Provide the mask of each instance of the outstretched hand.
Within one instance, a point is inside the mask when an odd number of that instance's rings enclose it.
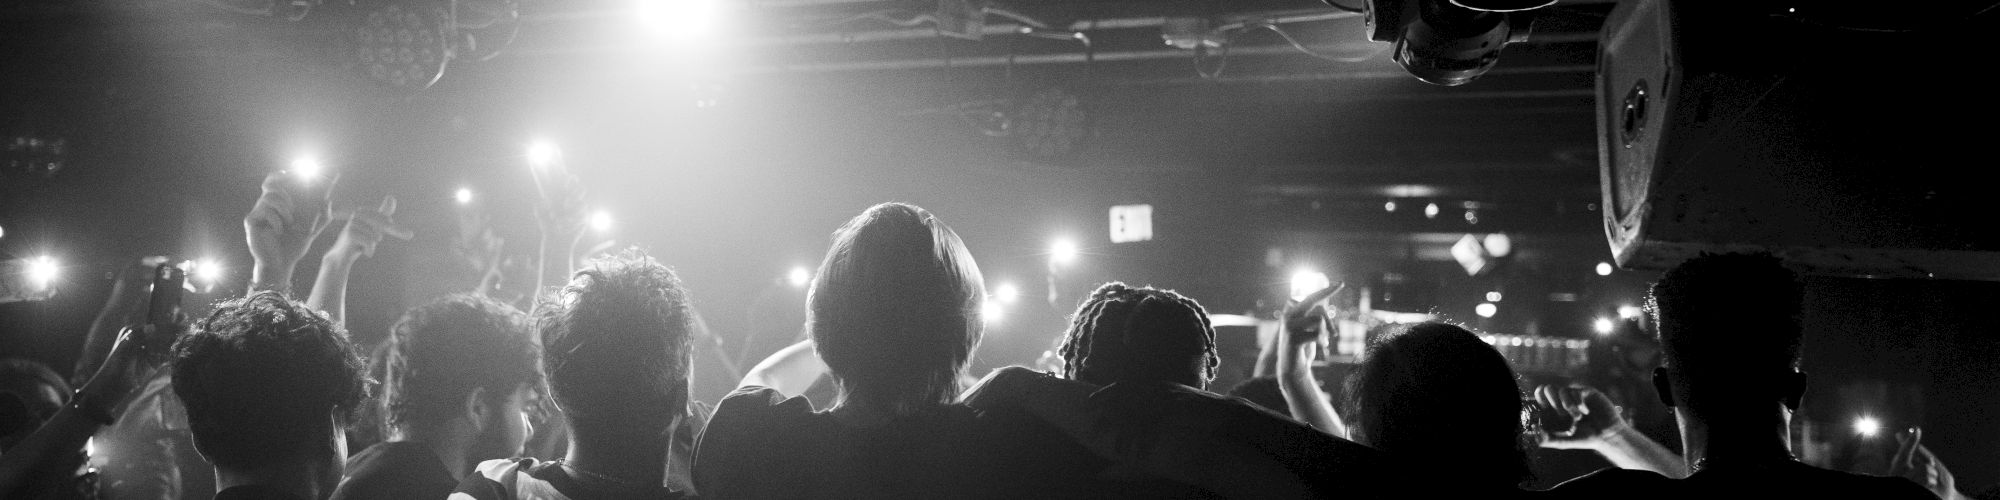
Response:
[[[152,324],[128,326],[121,331],[112,349],[90,380],[80,390],[81,396],[100,405],[110,415],[120,415],[134,390],[144,385],[166,361],[173,343],[188,327],[188,317],[183,314],[177,314],[173,323],[161,325]]]
[[[1572,385],[1565,387],[1543,385],[1534,389],[1535,397],[1538,404],[1568,415],[1573,423],[1568,430],[1542,431],[1541,446],[1545,448],[1564,449],[1589,449],[1599,446],[1605,437],[1621,425],[1627,425],[1615,404],[1599,390],[1583,385]]]
[[[1907,433],[1899,433],[1895,436],[1899,444],[1896,453],[1892,456],[1887,468],[1881,475],[1906,478],[1931,491],[1942,499],[1952,500],[1964,497],[1956,490],[1954,477],[1948,470],[1920,441],[1922,437],[1922,428],[1913,427]]]
[[[393,237],[402,240],[408,240],[414,236],[409,229],[396,225],[393,216],[397,208],[397,199],[393,196],[386,196],[378,207],[373,209],[358,208],[346,214],[348,221],[328,255],[351,259],[372,257],[378,244],[386,237]]]
[[[332,220],[330,195],[338,176],[331,176],[323,180],[305,181],[285,172],[274,172],[266,176],[262,184],[262,193],[253,207],[243,220],[248,244],[252,255],[259,266],[294,266],[301,260],[315,238]]]
[[[1318,347],[1329,341],[1331,312],[1324,302],[1327,298],[1344,289],[1344,284],[1338,284],[1314,292],[1301,300],[1290,303],[1282,313],[1283,327],[1279,335],[1281,365],[1289,358],[1294,361],[1312,362]],[[1307,349],[1308,345],[1316,349]]]

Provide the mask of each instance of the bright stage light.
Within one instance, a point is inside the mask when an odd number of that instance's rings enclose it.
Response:
[[[1622,319],[1635,319],[1640,317],[1643,313],[1643,311],[1640,307],[1627,305],[1622,305],[1617,309],[1619,317]]]
[[[1609,262],[1601,262],[1596,265],[1595,270],[1599,276],[1609,276],[1614,271],[1614,267]]]
[[[1394,201],[1388,201],[1383,205],[1385,212],[1389,212],[1394,213],[1397,209],[1397,203]]]
[[[1307,270],[1298,270],[1293,273],[1290,279],[1289,297],[1294,301],[1300,301],[1315,292],[1332,285],[1326,273]]]
[[[1489,302],[1498,302],[1502,301],[1503,297],[1503,293],[1496,291],[1490,291],[1485,294],[1485,299]]]
[[[1080,251],[1075,243],[1066,239],[1055,241],[1051,247],[1050,259],[1052,263],[1059,264],[1067,264],[1072,263],[1078,258]]]
[[[473,199],[473,192],[468,188],[461,187],[455,191],[453,197],[456,202],[461,205],[469,204]]]
[[[189,266],[188,275],[205,288],[212,287],[218,283],[224,278],[226,270],[220,260],[212,258],[203,258],[192,262]]]
[[[1881,424],[1879,420],[1871,416],[1861,416],[1856,419],[1854,423],[1854,431],[1859,435],[1866,437],[1873,437],[1877,435],[1881,428]]]
[[[813,277],[811,271],[804,267],[794,267],[788,274],[788,281],[793,287],[803,288],[810,284]]]
[[[993,295],[1000,303],[1011,304],[1018,300],[1020,291],[1013,283],[1001,283],[995,287]]]
[[[592,229],[602,232],[610,230],[614,221],[611,216],[607,211],[600,210],[590,215],[588,223]]]
[[[534,141],[527,148],[527,158],[531,167],[541,168],[555,164],[561,158],[561,151],[555,144],[545,141]]]
[[[1425,216],[1428,218],[1435,218],[1439,214],[1440,210],[1437,204],[1431,203],[1425,207]]]
[[[56,260],[49,256],[44,255],[28,260],[27,273],[30,284],[37,288],[48,288],[59,276],[60,268]]]
[[[311,157],[300,157],[290,161],[290,172],[302,180],[310,181],[316,179],[323,173],[324,167],[318,160]]]
[[[660,37],[676,41],[690,41],[715,35],[721,19],[721,3],[716,0],[636,0],[634,17]]]
[[[987,324],[999,323],[1002,318],[1003,312],[1002,304],[994,300],[989,299],[983,302],[981,311],[982,317],[982,321]]]
[[[1486,318],[1490,318],[1497,314],[1497,305],[1490,303],[1480,303],[1475,308],[1475,313],[1481,317]]]
[[[1600,335],[1607,335],[1612,334],[1616,326],[1612,319],[1600,317],[1593,321],[1593,329]]]

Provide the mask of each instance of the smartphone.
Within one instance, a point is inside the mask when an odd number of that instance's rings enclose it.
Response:
[[[172,325],[181,309],[184,285],[187,277],[186,269],[177,263],[168,262],[157,265],[153,278],[153,285],[149,301],[147,323],[161,326]]]
[[[1545,434],[1567,433],[1574,430],[1576,424],[1574,418],[1567,412],[1555,407],[1546,405],[1531,396],[1526,398],[1524,402],[1530,409],[1531,428]]]

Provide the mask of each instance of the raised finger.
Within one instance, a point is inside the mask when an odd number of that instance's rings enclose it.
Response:
[[[378,209],[379,213],[385,216],[393,216],[397,209],[397,199],[392,195],[384,197]]]

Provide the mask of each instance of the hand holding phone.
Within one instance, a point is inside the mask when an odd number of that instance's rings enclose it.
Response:
[[[177,317],[181,310],[183,293],[188,273],[181,263],[163,262],[155,267],[148,307],[147,324],[163,329],[171,327],[177,323]]]

